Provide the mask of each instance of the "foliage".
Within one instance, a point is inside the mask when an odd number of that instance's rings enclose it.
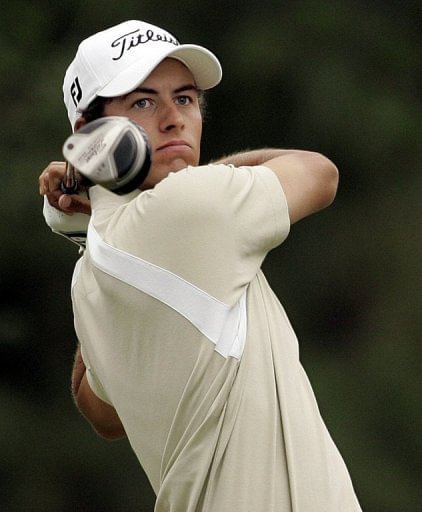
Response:
[[[123,442],[108,444],[98,439],[74,410],[68,390],[75,341],[68,288],[77,249],[47,230],[41,215],[41,200],[37,193],[37,177],[49,161],[61,159],[60,148],[70,129],[62,103],[61,85],[64,72],[82,38],[107,26],[134,17],[164,26],[184,41],[206,45],[222,59],[224,73],[223,84],[208,95],[209,115],[205,128],[203,161],[240,149],[265,146],[292,147],[321,151],[339,166],[341,182],[337,200],[330,209],[295,226],[287,242],[268,256],[264,266],[268,277],[285,306],[301,341],[303,361],[318,397],[323,416],[348,465],[365,512],[417,512],[422,502],[417,477],[421,470],[420,350],[421,329],[421,217],[422,107],[420,94],[422,9],[417,2],[304,1],[186,1],[181,4],[163,2],[69,0],[61,2],[17,0],[2,6],[1,27],[0,93],[2,100],[2,131],[0,157],[6,191],[3,201],[1,268],[0,351],[0,450],[1,454],[0,505],[3,511],[152,510],[153,495],[129,447]]]

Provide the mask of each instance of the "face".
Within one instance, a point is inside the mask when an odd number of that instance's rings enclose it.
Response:
[[[189,165],[198,165],[200,155],[200,143],[202,131],[202,118],[198,98],[198,92],[191,72],[179,61],[170,58],[162,61],[141,85],[131,93],[121,97],[113,98],[105,105],[104,116],[125,116],[143,127],[149,138],[152,150],[152,163],[149,175],[141,187],[143,189],[151,188],[164,178],[171,172],[175,172],[184,168]]]

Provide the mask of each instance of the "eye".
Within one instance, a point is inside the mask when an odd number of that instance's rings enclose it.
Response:
[[[177,97],[176,102],[178,105],[185,106],[190,105],[192,102],[192,98],[188,96],[184,95]]]
[[[143,110],[151,107],[152,105],[152,101],[149,99],[145,98],[141,98],[134,102],[133,107],[137,109]]]

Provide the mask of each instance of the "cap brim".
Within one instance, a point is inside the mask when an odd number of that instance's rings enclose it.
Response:
[[[213,88],[221,81],[222,75],[222,71],[221,66],[216,56],[208,50],[200,46],[194,45],[182,45],[165,51],[158,54],[154,54],[149,60],[144,58],[133,63],[104,87],[96,93],[98,96],[111,97],[127,94],[133,90],[144,81],[151,73],[165,58],[172,57],[182,62],[191,72],[194,78],[196,86],[202,90]]]

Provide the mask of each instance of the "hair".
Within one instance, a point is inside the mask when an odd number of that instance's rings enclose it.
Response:
[[[85,110],[82,111],[82,115],[86,122],[88,123],[102,117],[104,117],[104,113],[105,105],[110,102],[110,98],[105,97],[97,96],[88,106]]]
[[[82,111],[82,116],[85,120],[88,123],[104,116],[105,105],[109,103],[113,99],[108,97],[97,96],[88,106],[85,110]],[[198,100],[201,113],[203,121],[205,120],[206,114],[206,101],[205,92],[202,90],[198,90]]]

